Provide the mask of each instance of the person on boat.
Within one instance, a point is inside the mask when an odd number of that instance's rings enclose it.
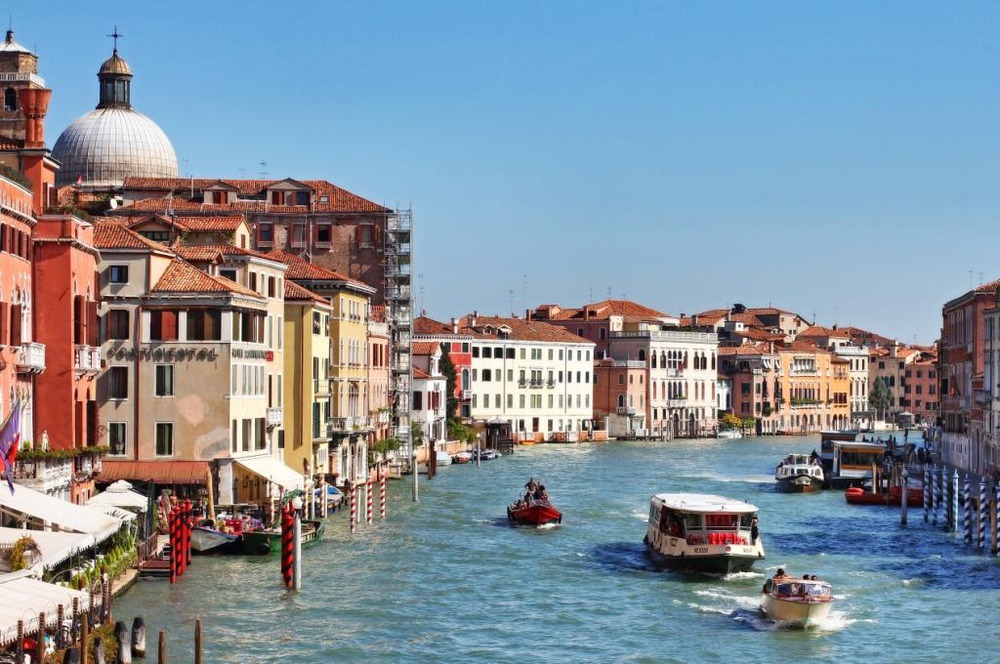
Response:
[[[773,579],[777,580],[787,577],[786,573],[784,569],[779,567],[773,577]]]
[[[758,517],[756,515],[752,519],[752,523],[750,532],[751,536],[751,544],[755,545],[757,540],[759,536],[759,532]]]
[[[546,490],[544,485],[540,484],[537,489],[534,495],[535,500],[539,501],[548,502],[549,500],[549,495]]]

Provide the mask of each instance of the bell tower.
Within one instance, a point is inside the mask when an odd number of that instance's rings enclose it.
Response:
[[[44,80],[37,73],[37,55],[14,40],[13,30],[7,30],[5,39],[0,45],[0,89],[2,93],[2,107],[0,111],[0,141],[12,143],[18,147],[38,148],[44,146],[44,121],[52,91],[46,89]]]

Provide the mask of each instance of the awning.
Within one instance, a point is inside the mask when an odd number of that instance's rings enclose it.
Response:
[[[46,627],[54,627],[58,621],[57,607],[62,604],[67,610],[67,614],[71,613],[73,599],[78,597],[81,608],[89,606],[88,593],[41,581],[29,577],[25,571],[0,575],[0,596],[3,600],[0,604],[0,645],[5,646],[16,641],[18,620],[24,620],[25,634],[35,634],[38,630],[38,613],[44,611],[46,615]]]
[[[0,504],[0,514],[12,514],[17,518],[27,518],[46,522],[49,527],[93,535],[97,542],[103,541],[119,530],[124,521],[108,515],[97,508],[77,505],[17,484],[13,495],[6,491]]]
[[[235,459],[236,463],[254,474],[277,484],[287,490],[304,489],[304,479],[302,474],[287,466],[276,457],[268,456]]]
[[[32,568],[44,570],[50,569],[69,558],[78,552],[88,549],[96,545],[96,541],[93,535],[80,533],[29,530],[14,528],[0,528],[0,551],[5,551],[9,549],[20,539],[26,535],[32,538],[39,548],[41,553],[40,559]],[[9,564],[4,557],[0,555],[0,567],[4,572],[9,571]]]
[[[132,490],[132,485],[124,480],[119,480],[108,486],[104,492],[94,495],[87,501],[87,505],[107,505],[141,511],[145,511],[148,507],[148,499],[142,494]]]
[[[100,482],[113,482],[120,479],[143,481],[152,481],[158,484],[192,484],[205,485],[210,462],[204,461],[129,461],[109,460],[105,458],[102,463],[102,469],[96,480]]]

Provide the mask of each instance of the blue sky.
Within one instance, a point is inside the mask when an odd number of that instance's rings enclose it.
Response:
[[[783,307],[825,324],[857,325],[907,342],[930,343],[939,333],[941,304],[980,282],[1000,277],[996,256],[1000,202],[996,163],[1000,157],[999,5],[994,3],[852,2],[506,2],[459,0],[452,2],[99,2],[11,2],[9,11],[17,40],[40,53],[40,73],[55,91],[46,127],[49,146],[68,123],[97,104],[96,70],[110,52],[113,25],[124,35],[119,50],[134,68],[133,104],[163,127],[175,146],[184,176],[325,178],[374,201],[414,209],[417,305],[440,320],[476,309],[491,314],[552,302],[571,306],[608,297],[625,297],[676,315],[734,304]]]

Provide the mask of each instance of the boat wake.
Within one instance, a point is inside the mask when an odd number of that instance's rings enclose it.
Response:
[[[731,613],[731,618],[738,623],[744,624],[754,630],[770,632],[777,631],[803,631],[818,634],[825,634],[838,632],[858,622],[857,619],[848,618],[844,612],[833,611],[824,619],[811,624],[805,627],[797,624],[773,620],[768,617],[757,607],[747,609],[741,608]]]

